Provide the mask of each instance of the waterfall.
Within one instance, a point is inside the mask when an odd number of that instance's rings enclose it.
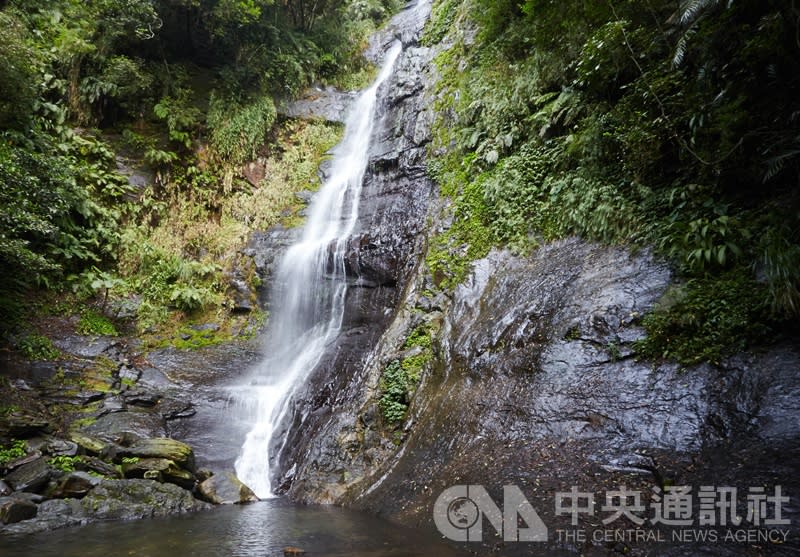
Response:
[[[350,109],[342,142],[335,148],[330,176],[312,201],[308,219],[299,242],[290,247],[280,263],[272,297],[270,321],[268,329],[266,359],[260,364],[252,381],[238,389],[240,400],[249,411],[252,428],[247,435],[235,466],[237,476],[261,498],[273,496],[270,478],[270,464],[280,452],[282,444],[274,454],[270,454],[270,446],[280,445],[272,439],[274,431],[289,409],[292,394],[319,362],[329,344],[337,337],[342,323],[347,287],[344,262],[346,244],[357,222],[362,184],[367,166],[369,149],[375,118],[378,89],[391,74],[394,63],[403,48],[400,42],[396,41],[386,53],[380,74],[372,85],[361,93]]]

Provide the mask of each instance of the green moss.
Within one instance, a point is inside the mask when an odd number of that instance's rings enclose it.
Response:
[[[180,328],[169,338],[162,341],[161,347],[170,346],[178,349],[187,350],[197,349],[222,343],[231,340],[230,335],[221,329],[217,330],[198,330],[188,325]]]
[[[88,417],[80,418],[72,422],[71,427],[75,429],[82,429],[90,426],[97,422],[97,418],[93,416]]]
[[[77,328],[78,333],[83,335],[102,336],[118,336],[119,333],[113,323],[106,317],[92,310],[86,310],[81,314]]]
[[[404,344],[404,348],[412,348],[418,346],[425,348],[431,348],[432,343],[431,330],[428,325],[420,325],[411,332]]]

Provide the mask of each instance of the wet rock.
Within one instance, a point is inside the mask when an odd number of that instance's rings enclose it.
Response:
[[[134,406],[123,412],[114,412],[98,417],[95,423],[83,428],[84,433],[94,436],[116,436],[128,433],[140,438],[164,436],[166,433],[162,417],[157,413],[148,408],[140,408]]]
[[[162,395],[158,392],[144,387],[139,387],[134,389],[130,389],[121,394],[124,401],[128,404],[147,408],[155,406],[160,400]]]
[[[80,501],[84,513],[101,520],[115,519],[128,520],[151,517],[165,516],[209,508],[209,505],[194,498],[189,491],[173,484],[141,479],[130,480],[104,480]]]
[[[87,522],[87,517],[80,505],[80,501],[76,499],[51,499],[38,504],[38,511],[35,517],[21,522],[5,526],[2,530],[4,534],[20,535],[52,530],[69,526],[73,526]]]
[[[259,500],[250,488],[243,483],[231,472],[223,472],[211,476],[198,485],[197,490],[202,499],[215,504],[234,504],[254,502]]]
[[[109,312],[114,315],[117,319],[134,319],[137,317],[139,309],[143,301],[141,296],[137,294],[134,294],[127,297],[112,300],[109,305]]]
[[[14,470],[24,465],[35,461],[42,457],[42,451],[37,449],[22,456],[10,462],[5,465],[5,469],[8,471]]]
[[[244,254],[252,258],[256,271],[263,285],[272,285],[271,279],[276,271],[282,256],[288,248],[299,236],[300,228],[287,228],[279,225],[272,228],[268,231],[260,232],[254,232],[251,236]],[[268,308],[270,291],[266,288],[260,288],[259,293],[259,301],[262,307]]]
[[[70,396],[78,405],[82,405],[84,406],[97,401],[102,400],[106,396],[106,392],[102,391],[92,390],[88,390],[84,391],[80,391]]]
[[[318,87],[307,89],[301,99],[290,102],[281,103],[278,107],[278,113],[290,117],[314,120],[315,119],[344,123],[346,119],[348,108],[356,97],[356,93],[340,91],[332,87]]]
[[[19,522],[33,518],[36,516],[38,508],[35,504],[25,500],[17,499],[12,498],[0,504],[0,520],[5,524],[10,524]]]
[[[118,173],[127,178],[129,185],[137,190],[141,190],[154,181],[155,177],[151,170],[143,167],[132,160],[118,155],[115,159],[116,166]]]
[[[0,417],[0,434],[10,438],[27,438],[46,431],[49,429],[49,423],[43,417],[22,413],[15,412]]]
[[[53,343],[57,348],[66,353],[83,358],[95,358],[101,355],[108,350],[118,342],[114,337],[87,337],[79,335],[68,335],[53,339]]]
[[[165,459],[171,461],[188,471],[193,472],[196,470],[194,453],[191,447],[182,442],[167,438],[152,438],[137,441],[129,447],[123,448],[119,451],[119,455],[123,457],[131,457]]]
[[[119,370],[117,376],[120,381],[127,381],[134,382],[138,381],[141,375],[141,370],[134,367],[122,366]]]
[[[0,497],[10,495],[13,491],[11,487],[4,481],[0,479]]]
[[[47,444],[47,453],[56,456],[75,456],[78,452],[78,445],[74,442],[61,439],[54,439]]]
[[[96,414],[98,417],[112,413],[127,411],[127,405],[123,397],[113,396],[105,398],[98,409]]]
[[[189,490],[193,489],[197,481],[193,473],[180,468],[174,461],[164,458],[142,458],[132,462],[127,462],[123,461],[122,467],[123,473],[126,478],[143,478],[172,483]]]
[[[44,457],[37,457],[36,459],[21,466],[15,469],[5,477],[5,481],[16,491],[23,491],[36,492],[45,487],[52,476],[54,472]]]
[[[101,454],[108,444],[109,443],[96,437],[77,430],[73,430],[69,432],[69,439],[89,454]]]
[[[306,205],[310,204],[314,196],[314,192],[307,190],[302,190],[295,193],[295,197],[301,202]]]
[[[75,465],[76,469],[90,472],[94,472],[108,478],[121,478],[121,473],[115,466],[96,457],[84,455]]]
[[[177,400],[166,400],[161,406],[160,410],[161,414],[165,420],[176,420],[190,417],[195,415],[197,411],[193,403]]]
[[[101,479],[83,471],[70,472],[66,477],[62,479],[53,493],[51,497],[58,498],[82,498],[96,486],[100,483]]]
[[[254,303],[256,298],[255,294],[244,279],[238,276],[236,276],[229,281],[229,290],[233,303],[233,311],[240,313],[248,313],[254,309]]]

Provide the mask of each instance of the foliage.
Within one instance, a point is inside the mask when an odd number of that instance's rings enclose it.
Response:
[[[77,332],[82,335],[101,336],[116,336],[119,334],[113,323],[106,317],[101,314],[91,310],[86,310],[81,314],[77,328]]]
[[[387,365],[382,374],[380,386],[382,395],[379,400],[379,407],[383,417],[387,424],[396,424],[404,419],[408,406],[408,391],[410,386],[408,377],[406,373],[403,369],[399,360],[394,360]]]
[[[0,449],[0,467],[3,467],[13,460],[24,457],[27,453],[26,441],[22,440],[15,440],[10,444]]]
[[[217,155],[225,162],[239,164],[255,158],[257,149],[264,143],[264,138],[275,122],[276,111],[272,98],[265,96],[260,98],[243,107],[212,95],[209,108],[208,123],[212,131],[211,138],[211,145]]]
[[[34,360],[38,361],[47,360],[53,360],[59,357],[60,351],[55,347],[50,339],[45,336],[35,333],[26,333],[17,341],[16,346],[22,355],[29,360]]]
[[[140,318],[146,327],[169,320],[173,316],[222,308],[226,297],[225,275],[250,230],[282,221],[288,225],[301,221],[295,191],[316,185],[316,164],[338,136],[336,128],[323,124],[295,125],[275,130],[275,98],[296,94],[313,81],[359,85],[374,71],[360,54],[369,32],[400,6],[396,0],[347,0],[343,2],[274,2],[266,0],[127,0],[0,2],[0,191],[0,305],[3,334],[26,329],[24,298],[30,290],[71,288],[77,293],[102,297],[103,311],[110,295],[141,294]],[[268,183],[249,186],[240,174],[240,164],[267,153]],[[118,161],[112,142],[124,156],[118,160],[133,169],[146,164],[153,172],[151,183],[132,188],[117,170]],[[90,331],[96,324],[81,323]]]
[[[682,286],[674,287],[664,298],[654,311],[645,316],[643,323],[648,336],[637,344],[638,353],[643,357],[658,359],[673,359],[685,364],[692,364],[704,361],[719,363],[720,359],[746,347],[751,341],[763,339],[771,331],[765,319],[764,286],[757,283],[741,272],[726,273],[723,277],[712,279],[692,279]]]
[[[72,456],[58,455],[49,458],[47,460],[50,465],[60,471],[67,473],[75,471],[75,466],[82,461],[82,456]]]
[[[675,264],[686,286],[679,307],[706,315],[689,319],[676,310],[658,309],[646,324],[652,340],[641,347],[649,357],[664,357],[718,361],[726,347],[743,347],[760,339],[774,321],[796,320],[800,306],[800,260],[797,181],[800,177],[799,136],[800,46],[796,40],[796,18],[782,2],[685,2],[679,4],[625,1],[612,3],[464,0],[437,0],[423,40],[430,44],[441,40],[446,46],[436,59],[441,74],[430,171],[451,203],[452,224],[430,242],[427,263],[437,285],[449,290],[467,277],[471,261],[486,254],[493,246],[506,246],[523,253],[545,240],[574,235],[602,242],[653,246]],[[736,307],[726,291],[744,292],[751,285],[745,307]]]

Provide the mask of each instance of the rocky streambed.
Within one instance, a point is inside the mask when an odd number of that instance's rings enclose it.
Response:
[[[224,383],[260,355],[252,345],[237,343],[194,351],[158,349],[144,356],[134,339],[65,334],[53,339],[63,355],[57,361],[30,362],[12,357],[5,359],[2,386],[3,411],[0,417],[0,445],[7,447],[0,455],[0,532],[20,534],[103,520],[155,517],[206,509],[215,504],[250,502],[258,498],[232,474],[232,465],[241,442],[235,426],[225,419],[229,403]]]

